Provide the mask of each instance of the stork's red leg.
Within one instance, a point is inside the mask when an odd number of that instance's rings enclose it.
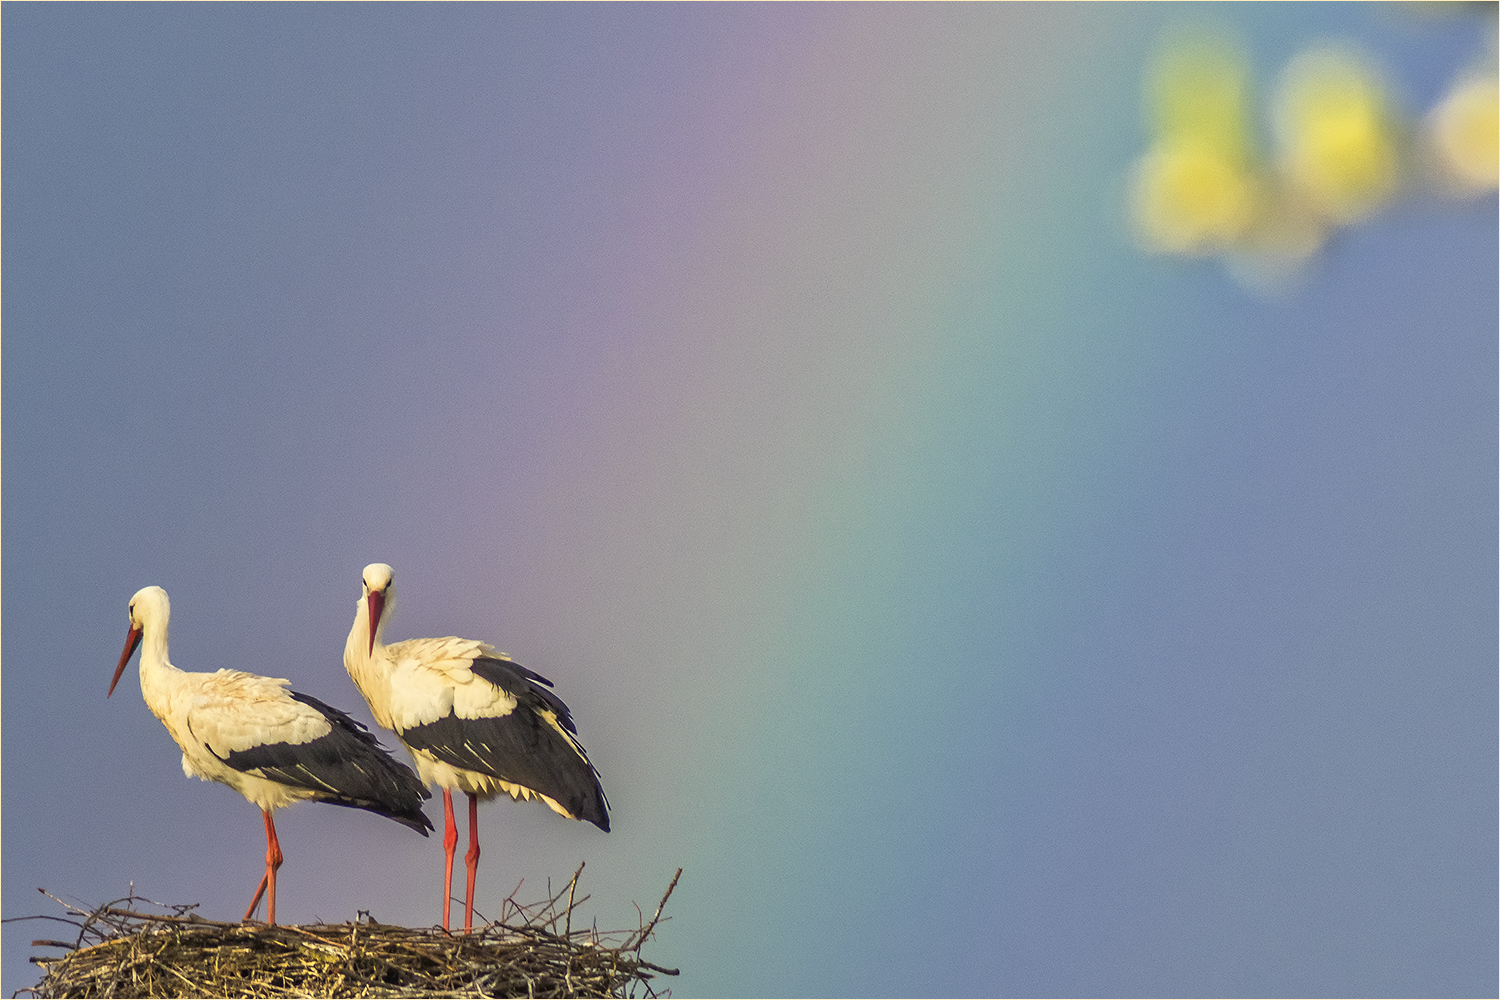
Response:
[[[465,910],[465,931],[472,930],[473,904],[477,866],[480,855],[477,826],[477,794],[468,792],[469,834],[470,846],[465,856],[467,871]]]
[[[257,888],[250,904],[242,920],[246,921],[250,920],[264,893],[267,885],[268,880],[267,875],[263,874],[258,884]]]
[[[275,830],[271,812],[263,811],[268,846],[266,856],[266,871],[261,880],[243,919],[249,920],[258,905],[263,894],[267,894],[268,906],[268,923],[276,924],[276,873],[284,859]]]
[[[445,788],[442,793],[445,813],[445,832],[444,836],[445,862],[445,876],[442,907],[442,926],[444,930],[449,930],[449,914],[451,895],[452,872],[457,840],[456,823],[452,805],[451,792]]]

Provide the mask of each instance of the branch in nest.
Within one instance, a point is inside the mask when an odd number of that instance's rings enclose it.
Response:
[[[366,920],[341,924],[275,925],[218,922],[197,916],[194,905],[162,905],[132,894],[88,911],[49,894],[70,915],[23,918],[59,921],[79,929],[73,942],[41,938],[33,946],[66,949],[66,955],[32,958],[46,972],[41,984],[20,993],[41,997],[144,996],[336,997],[655,996],[652,979],[679,972],[644,960],[640,951],[655,929],[681,873],[678,869],[650,921],[631,933],[572,929],[572,911],[590,897],[576,895],[582,864],[562,890],[537,904],[523,905],[508,897],[502,910],[514,913],[509,921],[492,922],[469,934],[455,934],[436,928],[408,928]]]

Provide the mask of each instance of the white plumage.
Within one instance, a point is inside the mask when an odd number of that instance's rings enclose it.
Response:
[[[130,603],[130,632],[109,689],[111,695],[137,646],[141,647],[140,676],[143,699],[182,750],[182,768],[188,776],[227,784],[263,811],[268,843],[267,868],[244,919],[248,920],[268,888],[268,921],[275,923],[276,870],[283,861],[271,816],[275,809],[310,799],[373,811],[426,834],[433,827],[421,811],[421,802],[430,795],[408,768],[393,760],[355,720],[316,699],[290,690],[288,680],[223,669],[210,673],[184,672],[168,661],[169,599],[163,588],[151,586],[136,592]]]
[[[395,596],[392,567],[378,562],[364,568],[361,595],[345,650],[345,667],[365,698],[377,723],[391,729],[413,755],[421,780],[442,789],[445,814],[445,877],[441,923],[447,928],[454,851],[457,843],[451,791],[463,791],[469,798],[470,849],[465,856],[468,869],[464,929],[472,928],[473,892],[478,859],[477,800],[505,793],[517,799],[536,798],[564,817],[587,820],[608,831],[607,801],[592,763],[578,741],[568,708],[550,689],[552,682],[520,665],[485,642],[455,637],[416,639],[385,645],[381,635],[394,610]]]

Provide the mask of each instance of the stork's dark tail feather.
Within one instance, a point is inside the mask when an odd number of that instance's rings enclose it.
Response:
[[[548,796],[567,810],[572,817],[593,823],[602,830],[609,831],[608,804],[597,772],[577,737],[568,707],[550,689],[549,681],[515,662],[493,657],[479,657],[470,664],[473,673],[516,699],[517,709],[500,717],[460,718],[454,713],[430,723],[402,730],[398,735],[410,748],[426,751],[445,763],[489,775]]]
[[[309,790],[317,800],[369,811],[391,819],[427,836],[433,825],[421,810],[422,802],[431,795],[417,775],[390,755],[361,723],[339,710],[303,693],[291,691],[289,696],[321,712],[331,725],[330,733],[303,744],[274,743],[232,752],[222,759],[233,768]]]

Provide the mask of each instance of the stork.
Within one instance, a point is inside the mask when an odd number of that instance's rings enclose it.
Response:
[[[288,689],[288,681],[223,668],[213,673],[184,672],[168,660],[169,599],[164,589],[149,585],[131,597],[127,640],[106,697],[111,696],[137,646],[142,647],[139,670],[144,701],[182,749],[182,768],[188,776],[227,784],[262,811],[267,842],[266,869],[243,919],[248,921],[266,894],[268,923],[276,923],[277,870],[284,861],[271,814],[279,808],[308,799],[372,811],[427,835],[432,826],[420,806],[431,795],[411,770],[391,757],[358,721],[314,698]]]
[[[503,793],[517,800],[537,798],[566,818],[586,820],[608,832],[608,804],[597,773],[579,740],[567,706],[551,690],[551,682],[483,642],[455,637],[412,639],[385,646],[382,635],[396,605],[392,566],[375,562],[363,569],[362,590],[344,654],[345,667],[364,696],[377,723],[392,730],[413,755],[422,781],[441,787],[446,825],[442,927],[448,929],[457,834],[451,792],[467,793],[469,833],[464,930],[472,930],[474,887],[479,856],[477,804]]]

